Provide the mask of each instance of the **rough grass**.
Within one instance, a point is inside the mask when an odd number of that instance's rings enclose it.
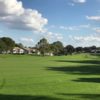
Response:
[[[65,56],[45,57],[34,56],[28,55],[0,55],[0,100],[100,100],[100,57],[98,56],[91,55],[87,54],[77,54],[79,55]]]

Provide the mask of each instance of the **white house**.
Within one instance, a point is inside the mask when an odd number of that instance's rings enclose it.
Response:
[[[52,53],[45,53],[46,56],[53,56],[55,55],[51,52]]]
[[[13,50],[13,54],[24,54],[25,53],[24,49],[18,47],[14,47]]]
[[[28,53],[26,54],[32,54],[37,52],[38,51],[34,48],[31,48],[27,47],[23,49]]]
[[[37,53],[37,55],[41,55],[40,51],[37,51],[36,55]]]

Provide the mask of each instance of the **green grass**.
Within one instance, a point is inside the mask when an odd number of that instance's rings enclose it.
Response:
[[[43,57],[27,55],[0,55],[0,100],[100,100],[100,56],[94,56],[87,54],[77,54],[79,55],[67,56],[63,56],[47,57]]]

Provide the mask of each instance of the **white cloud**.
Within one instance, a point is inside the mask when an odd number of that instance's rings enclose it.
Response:
[[[59,26],[60,29],[72,31],[77,31],[83,28],[89,28],[90,26],[90,24],[85,24],[87,25],[83,24],[85,25],[73,26]]]
[[[50,42],[55,41],[61,41],[63,39],[63,35],[60,33],[47,32],[44,37],[47,38]]]
[[[100,33],[100,29],[99,29],[95,31],[99,32],[97,33]]]
[[[92,29],[97,33],[100,33],[100,27],[97,27],[95,28]]]
[[[67,4],[70,6],[75,6],[77,4],[83,4],[87,2],[87,0],[72,0]]]
[[[86,16],[87,19],[90,20],[96,21],[100,21],[100,16]]]
[[[2,16],[15,15],[19,15],[24,12],[24,8],[22,6],[22,2],[19,1],[19,2],[15,0],[0,0],[0,15]]]
[[[78,27],[83,28],[90,28],[91,25],[89,24],[83,24],[85,25],[81,25]]]
[[[50,43],[56,41],[62,41],[63,39],[64,38],[62,33],[52,32],[48,30],[45,30],[45,32],[35,34],[35,38],[38,38],[38,40],[42,38],[46,38]]]
[[[62,40],[63,38],[62,34],[58,33],[54,33],[56,34],[54,35],[57,40]]]
[[[32,38],[27,38],[23,37],[22,39],[21,37],[21,41],[32,42],[34,42]]]
[[[29,30],[42,31],[43,31],[44,26],[47,24],[48,20],[46,18],[42,17],[42,13],[41,15],[37,10],[27,9],[24,8],[21,1],[13,0],[0,0],[0,21],[2,22],[10,28],[15,29]]]
[[[65,30],[74,31],[75,30],[79,30],[77,27],[73,26],[67,26],[69,27],[64,26],[60,26],[59,28]]]
[[[93,45],[100,46],[100,34],[94,33],[94,34],[86,36],[71,36],[69,37],[74,43],[75,44],[78,46],[92,46]]]
[[[96,41],[100,42],[100,37],[95,36],[91,35],[92,36],[81,37],[83,36],[78,37],[74,37],[75,40],[79,41],[83,41],[87,42],[92,41]]]
[[[74,3],[85,3],[87,1],[85,0],[73,0]]]
[[[20,42],[26,46],[33,46],[34,44],[34,40],[32,38],[22,37],[20,38]]]
[[[99,33],[100,33],[100,29],[97,29],[96,32]]]

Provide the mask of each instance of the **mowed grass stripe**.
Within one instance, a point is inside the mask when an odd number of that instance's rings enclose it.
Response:
[[[45,57],[26,55],[0,55],[0,100],[58,100],[100,100],[100,94],[99,96],[100,90],[100,73],[99,75],[100,69],[100,62],[99,64],[100,57],[98,56],[94,56],[87,54],[76,54],[78,55],[66,56]]]

